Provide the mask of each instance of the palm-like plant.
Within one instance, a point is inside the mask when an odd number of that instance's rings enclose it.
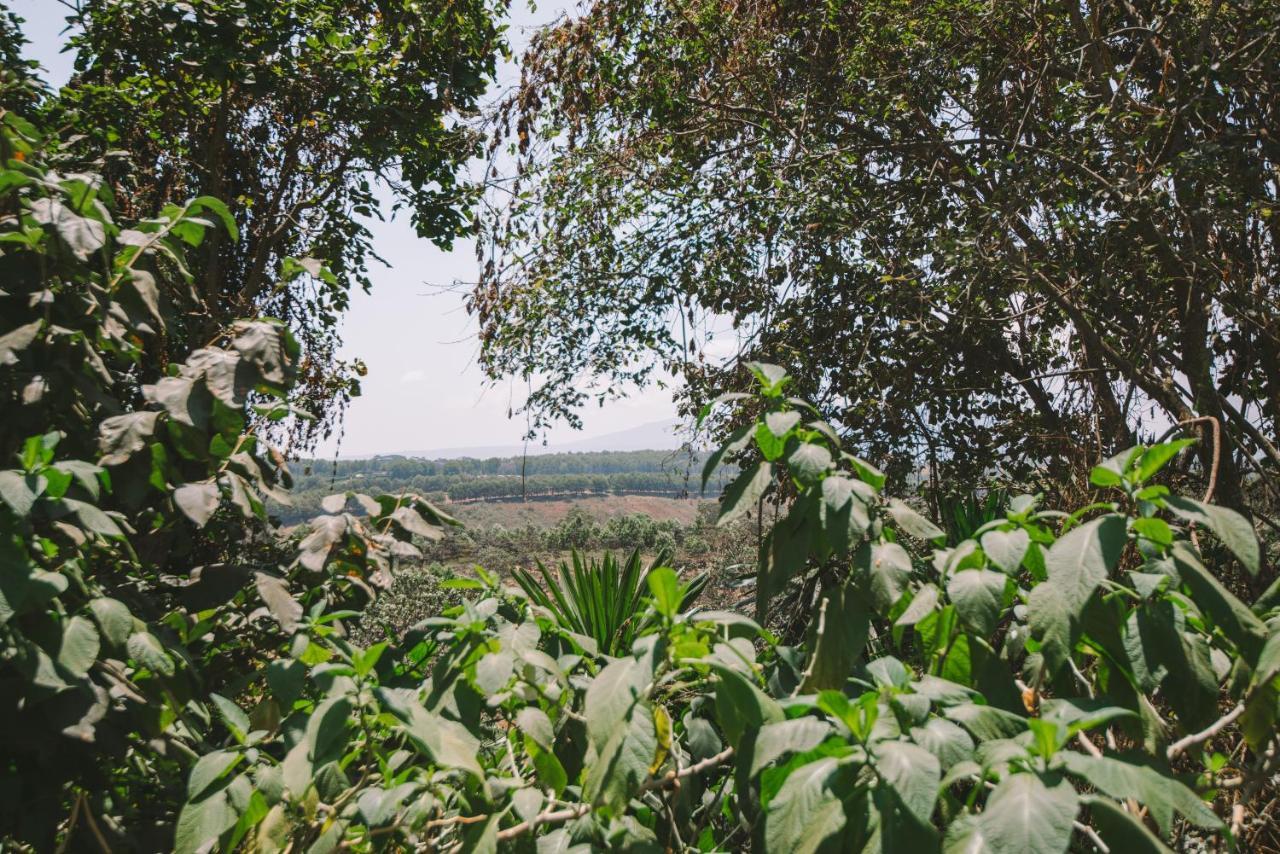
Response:
[[[647,578],[656,568],[667,565],[670,555],[662,552],[646,566],[642,564],[640,552],[636,548],[623,563],[610,552],[599,558],[585,558],[575,550],[571,552],[571,563],[562,561],[554,574],[539,560],[536,565],[541,577],[541,582],[530,570],[519,568],[512,571],[516,582],[534,603],[548,610],[563,627],[595,640],[601,653],[613,656],[629,653],[635,640],[650,623],[644,605]],[[687,610],[706,585],[709,576],[702,572],[685,586],[679,611]]]

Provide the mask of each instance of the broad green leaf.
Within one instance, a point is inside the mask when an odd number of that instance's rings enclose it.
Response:
[[[1093,794],[1081,795],[1081,801],[1089,810],[1091,818],[1102,840],[1112,851],[1127,854],[1171,854],[1171,850],[1140,821],[1111,799]]]
[[[196,854],[201,851],[215,850],[217,840],[225,833],[235,826],[239,816],[229,801],[226,790],[219,790],[203,799],[185,804],[180,812],[175,830],[174,847],[175,854]]]
[[[1138,483],[1144,482],[1155,474],[1183,449],[1196,443],[1196,439],[1181,439],[1152,446],[1143,451],[1133,475],[1133,480]]]
[[[26,475],[19,471],[5,470],[0,472],[0,497],[11,509],[16,516],[23,517],[30,513],[40,491],[38,478],[33,475]]]
[[[555,736],[552,723],[547,715],[541,709],[531,706],[526,706],[521,708],[517,714],[516,721],[518,728],[546,750],[553,749]]]
[[[991,530],[981,536],[981,546],[988,559],[1002,571],[1010,575],[1017,575],[1030,543],[1030,537],[1024,529],[1019,528],[1009,531]]]
[[[801,689],[806,692],[818,691],[827,688],[842,689],[856,664],[860,659],[869,633],[869,617],[864,596],[848,583],[838,585],[823,593],[816,615],[810,621],[807,646],[811,652]]]
[[[874,748],[876,772],[883,782],[893,789],[899,799],[918,821],[927,825],[932,815],[941,777],[941,768],[938,760],[933,754],[919,746],[903,741],[889,741],[878,742]]]
[[[888,503],[888,509],[897,526],[912,536],[925,541],[941,541],[945,536],[945,532],[928,519],[899,499],[891,498]]]
[[[647,701],[641,701],[630,707],[626,719],[615,726],[599,749],[597,759],[588,767],[583,795],[589,802],[606,806],[619,812],[648,776],[658,750],[658,741],[652,710]]]
[[[1229,592],[1213,574],[1206,569],[1188,543],[1178,542],[1173,545],[1171,554],[1183,582],[1191,591],[1196,606],[1213,620],[1219,629],[1242,650],[1248,662],[1254,663],[1260,654],[1268,636],[1267,628],[1251,609]]]
[[[240,762],[242,754],[232,751],[218,750],[202,755],[193,767],[188,780],[187,794],[188,800],[199,800],[209,788]]]
[[[829,724],[811,715],[790,720],[765,724],[757,734],[749,768],[749,776],[754,777],[764,768],[786,754],[807,752],[815,747],[834,731]]]
[[[788,854],[814,854],[843,830],[846,821],[844,809],[839,796],[832,788],[839,770],[835,759],[826,757],[802,766],[789,775],[778,792],[769,802],[764,820],[764,834],[766,850]]]
[[[879,542],[864,547],[865,555],[858,559],[858,563],[865,563],[869,576],[871,600],[879,613],[887,613],[900,598],[907,588],[912,568],[910,556],[901,545],[891,542]]]
[[[177,507],[198,527],[204,527],[217,509],[221,498],[221,494],[216,482],[202,482],[200,483],[188,483],[178,487],[174,490],[174,500]]]
[[[1147,807],[1163,833],[1169,833],[1175,811],[1200,828],[1215,829],[1222,827],[1222,822],[1199,796],[1171,776],[1166,776],[1154,769],[1106,756],[1098,757],[1070,751],[1062,751],[1057,759],[1068,772],[1079,777],[1091,786],[1118,800],[1134,798]]]
[[[305,742],[308,746],[308,753],[312,762],[317,765],[336,758],[344,748],[348,737],[347,724],[351,716],[351,702],[348,698],[340,696],[329,698],[320,703],[308,719],[305,734]]]
[[[1012,738],[1026,731],[1025,719],[1007,711],[995,707],[973,703],[963,703],[943,709],[943,715],[962,726],[977,740],[981,742],[995,739]]]
[[[716,717],[730,745],[737,747],[745,732],[758,730],[766,724],[784,720],[786,715],[778,702],[764,693],[735,670],[720,665],[712,664],[718,678],[715,688],[715,701]]]
[[[1006,586],[1010,578],[1001,572],[979,569],[964,569],[948,578],[947,593],[964,623],[978,634],[985,637],[994,631],[1002,610]]]
[[[1118,562],[1127,540],[1125,517],[1115,514],[1107,514],[1076,527],[1055,542],[1046,555],[1045,559],[1048,581],[1058,594],[1067,597],[1068,607],[1078,613],[1098,585],[1104,581]]]
[[[949,720],[938,717],[930,717],[924,725],[910,728],[910,736],[914,741],[937,758],[941,767],[945,771],[972,757],[975,743],[965,730]]]
[[[678,612],[682,603],[681,586],[675,571],[667,567],[657,567],[647,575],[646,582],[653,597],[655,606],[660,613],[670,618],[675,616]]]
[[[126,644],[128,654],[140,664],[153,672],[163,676],[173,676],[175,669],[173,661],[165,651],[157,638],[148,632],[134,632],[128,639]]]
[[[762,461],[754,464],[740,473],[737,479],[725,490],[717,523],[720,527],[726,525],[756,508],[757,502],[772,482],[773,474],[772,464]]]
[[[1030,773],[1016,773],[1002,780],[988,798],[985,809],[979,819],[981,834],[993,852],[1024,852],[1028,854],[1063,854],[1069,849],[1073,832],[1073,824],[1079,808],[1076,792],[1066,780],[1044,780],[1038,775]]]
[[[274,660],[267,665],[266,672],[268,685],[283,711],[288,712],[296,699],[300,696],[305,683],[306,667],[301,661],[283,658]]]
[[[57,663],[68,672],[77,677],[84,677],[97,659],[100,647],[99,634],[92,621],[85,617],[74,616],[64,625],[61,643],[58,654]]]
[[[1175,514],[1187,521],[1206,526],[1237,557],[1251,575],[1257,575],[1260,567],[1260,549],[1254,527],[1243,515],[1232,509],[1177,496],[1170,496],[1164,499],[1165,505]]]
[[[787,459],[788,468],[793,476],[802,483],[814,483],[832,466],[832,458],[830,452],[822,445],[806,442],[799,445]]]
[[[623,723],[628,720],[634,707],[644,702],[653,678],[652,660],[647,654],[639,657],[625,657],[612,662],[599,672],[586,691],[584,707],[588,737],[593,745],[600,749]]]
[[[251,727],[249,718],[242,709],[231,700],[216,693],[210,695],[210,700],[218,712],[220,717],[231,732],[237,741],[243,741],[245,736],[251,731]]]
[[[786,436],[801,420],[801,413],[794,411],[785,411],[783,412],[770,412],[766,414],[764,423],[769,432],[774,436],[780,439]]]
[[[103,635],[110,644],[119,647],[126,643],[133,628],[133,617],[126,606],[120,601],[107,597],[99,597],[90,600],[89,606]]]
[[[413,691],[406,689],[377,688],[375,692],[385,706],[403,722],[405,731],[416,745],[441,766],[463,770],[473,775],[476,780],[483,779],[484,773],[478,762],[481,753],[480,742],[461,724],[431,712],[424,708]]]

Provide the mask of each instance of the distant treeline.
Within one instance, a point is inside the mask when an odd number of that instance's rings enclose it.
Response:
[[[295,515],[301,518],[314,510],[325,495],[345,491],[388,493],[409,490],[443,501],[594,494],[651,493],[675,496],[699,494],[705,454],[651,450],[647,451],[565,453],[520,457],[432,460],[393,456],[338,461],[304,460],[291,464],[295,480],[293,506],[280,512],[286,520]],[[719,470],[708,488],[708,494],[718,495],[722,480],[735,474],[732,468]]]

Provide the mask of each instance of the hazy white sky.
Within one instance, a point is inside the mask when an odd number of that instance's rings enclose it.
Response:
[[[348,410],[341,452],[344,456],[414,450],[518,444],[524,431],[524,418],[506,419],[507,408],[518,408],[525,386],[519,381],[487,387],[475,362],[477,348],[474,325],[463,308],[461,292],[440,293],[438,285],[474,281],[477,271],[472,242],[459,242],[448,254],[417,238],[405,217],[393,222],[371,222],[376,252],[389,262],[390,268],[374,267],[372,294],[355,293],[344,326],[344,356],[364,359],[370,371],[363,384],[364,394]],[[61,53],[66,9],[54,0],[10,0],[11,9],[26,20],[23,29],[30,42],[29,55],[43,64],[47,82],[59,86],[71,76],[71,55]],[[561,426],[549,435],[551,444],[615,432],[642,423],[675,417],[670,391],[651,389],[601,409],[591,405],[583,412],[584,428],[581,434]],[[517,50],[527,42],[529,30],[575,8],[575,0],[549,0],[531,12],[525,0],[514,0],[510,41]],[[510,64],[500,71],[498,86],[512,85],[519,73]],[[333,442],[320,450],[333,454]]]

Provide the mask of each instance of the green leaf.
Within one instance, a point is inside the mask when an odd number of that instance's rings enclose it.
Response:
[[[1181,439],[1152,446],[1143,451],[1132,479],[1137,483],[1142,483],[1154,475],[1175,456],[1183,449],[1196,443],[1196,439]]]
[[[1247,606],[1228,591],[1215,576],[1206,569],[1188,542],[1175,542],[1171,554],[1184,584],[1190,589],[1196,606],[1211,618],[1220,630],[1243,651],[1247,662],[1254,663],[1260,654],[1268,636],[1267,628]]]
[[[965,624],[978,634],[985,637],[994,631],[1002,610],[1006,586],[1009,582],[1009,577],[997,571],[978,569],[965,569],[952,575],[947,582],[947,593]]]
[[[891,542],[879,542],[865,547],[858,553],[864,556],[856,562],[865,566],[869,576],[871,600],[879,613],[887,613],[900,598],[907,588],[912,568],[910,556],[901,545]]]
[[[974,748],[974,742],[967,732],[956,724],[944,718],[932,717],[922,726],[911,728],[910,733],[912,739],[937,758],[942,769],[946,770],[972,757]]]
[[[792,753],[803,753],[813,749],[834,731],[828,723],[810,716],[790,720],[765,724],[758,732],[751,755],[751,762],[748,770],[749,776],[754,777],[767,766],[783,756]]]
[[[175,854],[189,854],[216,849],[216,841],[225,833],[235,826],[239,816],[229,801],[225,790],[219,790],[202,800],[188,803],[183,806],[176,825],[174,843]]]
[[[1057,759],[1068,772],[1079,777],[1091,786],[1118,800],[1133,798],[1148,807],[1152,816],[1165,834],[1170,833],[1174,812],[1180,813],[1190,822],[1202,828],[1217,829],[1223,827],[1222,822],[1199,796],[1173,777],[1164,775],[1154,769],[1129,763],[1112,757],[1097,757],[1070,751],[1062,751]]]
[[[777,365],[758,362],[747,362],[745,366],[755,377],[761,386],[761,393],[768,397],[776,397],[781,395],[783,388],[790,380],[785,369]]]
[[[773,436],[782,439],[801,421],[801,413],[793,411],[785,411],[783,412],[770,412],[765,415],[764,425]]]
[[[232,751],[218,750],[201,756],[193,767],[188,780],[187,796],[190,801],[199,800],[211,786],[224,776],[240,762],[242,754]]]
[[[1106,579],[1118,562],[1127,540],[1126,523],[1124,517],[1117,514],[1107,514],[1074,528],[1052,545],[1045,558],[1048,581],[1058,593],[1067,597],[1070,608],[1079,611],[1099,584]]]
[[[963,703],[943,709],[943,714],[949,719],[962,726],[979,742],[1005,738],[1013,738],[1026,731],[1025,719],[1008,711],[991,706],[972,703]]]
[[[124,464],[134,455],[146,447],[148,439],[154,434],[159,413],[154,411],[141,411],[113,417],[105,419],[99,426],[99,447],[102,454],[99,464],[106,466]]]
[[[530,706],[524,706],[517,714],[516,721],[518,728],[542,747],[547,750],[553,749],[555,736],[552,724],[548,716],[541,709]]]
[[[722,665],[712,664],[713,668],[719,678],[715,687],[715,706],[717,719],[730,745],[737,748],[745,733],[757,731],[768,723],[785,720],[785,713],[777,701],[765,694],[741,674]]]
[[[773,464],[766,462],[757,462],[742,472],[737,479],[725,490],[717,523],[718,527],[726,525],[756,508],[757,502],[773,481]]]
[[[84,617],[74,616],[65,624],[57,659],[57,664],[78,678],[85,677],[97,658],[100,647],[99,634],[92,621]]]
[[[94,504],[69,498],[63,498],[58,500],[59,505],[74,514],[83,529],[92,533],[114,539],[122,539],[125,535],[114,519]]]
[[[1177,496],[1170,496],[1164,499],[1165,505],[1175,514],[1187,521],[1203,525],[1213,532],[1217,537],[1240,561],[1252,576],[1258,574],[1260,567],[1260,548],[1252,524],[1241,514],[1231,509]]]
[[[255,586],[261,598],[284,632],[292,633],[296,629],[303,615],[303,608],[291,594],[287,584],[282,578],[259,571],[255,575]]]
[[[249,718],[241,708],[231,700],[215,693],[210,695],[210,700],[218,712],[219,716],[238,742],[242,742],[251,729]]]
[[[591,743],[599,749],[607,742],[612,735],[630,716],[633,708],[644,701],[653,678],[653,667],[651,658],[647,655],[639,657],[625,657],[612,662],[600,671],[587,689],[584,706],[588,737]]]
[[[133,633],[128,639],[126,645],[128,654],[141,665],[153,672],[163,676],[170,677],[174,675],[175,669],[174,663],[156,637],[148,632],[142,631]]]
[[[682,601],[681,586],[675,571],[666,566],[654,568],[647,576],[646,581],[654,600],[655,606],[660,613],[669,618],[675,616],[679,611]]]
[[[117,647],[125,645],[133,628],[134,619],[126,605],[119,601],[108,597],[100,597],[90,600],[89,606],[102,633],[109,643]]]
[[[1127,854],[1171,854],[1171,850],[1147,829],[1145,825],[1111,799],[1092,794],[1081,795],[1081,802],[1088,808],[1092,821],[1104,843],[1109,846],[1111,851]]]
[[[1024,529],[1019,528],[1009,531],[991,530],[981,536],[981,546],[988,559],[1002,571],[1010,575],[1016,575],[1030,544],[1030,537]]]
[[[0,497],[11,509],[16,516],[23,517],[29,514],[40,492],[38,476],[11,470],[0,471]]]
[[[805,692],[843,688],[861,655],[869,634],[869,617],[864,596],[849,584],[839,584],[824,592],[815,618],[811,620],[807,645],[811,652],[801,689]]]
[[[832,466],[832,458],[830,453],[824,446],[806,442],[799,445],[788,458],[787,463],[792,476],[803,483],[814,483]]]
[[[300,696],[305,683],[306,667],[302,662],[292,659],[276,659],[267,665],[266,672],[268,685],[283,711],[288,712],[296,699]]]
[[[789,775],[776,795],[769,801],[764,821],[765,850],[790,854],[812,854],[834,839],[843,830],[846,820],[843,805],[833,786],[839,772],[835,758],[826,757],[802,766]]]
[[[891,498],[888,503],[889,512],[897,525],[908,534],[921,540],[933,542],[940,544],[945,537],[945,532],[928,519],[899,499]]]
[[[605,806],[616,812],[620,812],[648,775],[658,750],[658,741],[652,709],[646,700],[629,707],[627,719],[614,728],[599,749],[597,760],[588,767],[583,796],[591,803]]]
[[[997,852],[1024,852],[1028,854],[1064,854],[1070,847],[1074,821],[1079,808],[1076,792],[1067,781],[1061,779],[1046,781],[1036,774],[1016,773],[1002,780],[988,798],[985,810],[978,819],[982,836],[991,850]]]
[[[219,506],[221,495],[219,488],[215,482],[202,482],[198,483],[188,483],[176,488],[174,492],[174,501],[179,510],[185,515],[199,528],[203,528],[207,523]]]
[[[921,747],[907,742],[890,740],[877,743],[874,749],[876,772],[885,784],[892,788],[903,805],[923,824],[929,824],[937,796],[941,773],[939,761],[934,755]]]

